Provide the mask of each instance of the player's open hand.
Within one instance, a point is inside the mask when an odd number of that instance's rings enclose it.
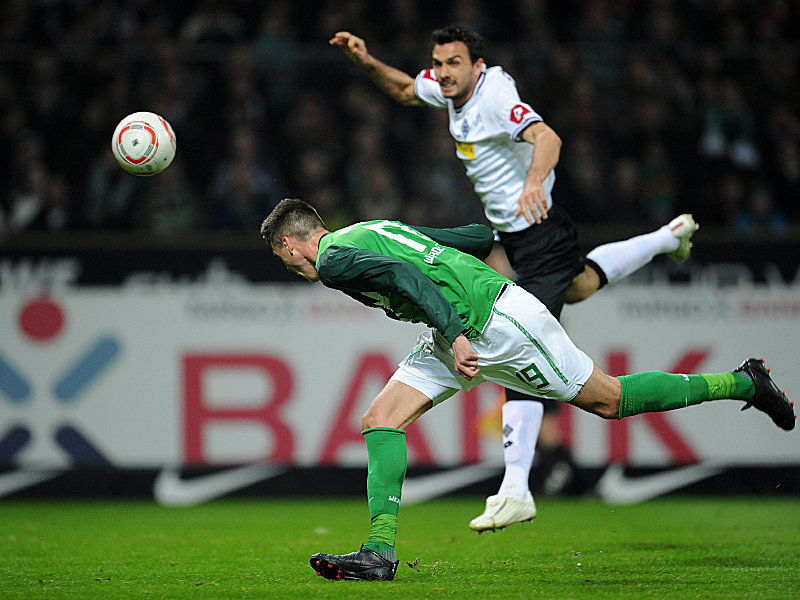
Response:
[[[524,185],[523,191],[518,201],[518,206],[514,216],[523,215],[529,224],[535,223],[539,224],[542,220],[547,218],[547,199],[542,183],[534,183],[526,181]]]
[[[455,369],[462,375],[469,380],[473,379],[479,372],[478,361],[478,356],[472,347],[468,339],[461,333],[453,342],[451,346],[454,353],[454,361]]]
[[[329,40],[329,44],[341,47],[347,57],[355,63],[362,66],[369,55],[366,48],[365,41],[361,38],[354,35],[349,32],[342,31],[335,33],[333,37]]]

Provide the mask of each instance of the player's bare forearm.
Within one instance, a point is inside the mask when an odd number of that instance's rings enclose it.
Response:
[[[370,54],[367,50],[364,40],[348,32],[337,32],[329,42],[329,44],[341,47],[346,56],[357,65],[362,68],[379,89],[396,101],[406,105],[422,105],[422,101],[414,94],[414,79],[406,73],[382,62]]]
[[[468,339],[462,333],[453,341],[451,345],[454,355],[454,364],[456,371],[469,380],[473,379],[479,372],[478,361],[478,356]]]
[[[547,218],[547,199],[543,184],[544,180],[557,164],[560,156],[561,141],[558,135],[548,126],[541,121],[528,126],[523,132],[522,139],[534,145],[534,150],[531,165],[526,176],[523,191],[518,201],[517,215],[522,214],[529,223],[540,223],[542,219]]]
[[[527,179],[540,184],[554,168],[558,164],[562,142],[559,136],[548,126],[542,122],[537,122],[525,129],[522,136],[524,140],[534,145],[532,162],[527,175]]]
[[[414,79],[407,74],[399,70],[389,66],[376,60],[374,65],[370,67],[365,67],[365,70],[374,83],[386,94],[396,101],[408,106],[420,106],[424,103],[414,94]]]

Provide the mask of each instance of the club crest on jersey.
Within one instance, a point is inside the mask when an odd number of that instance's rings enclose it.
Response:
[[[465,138],[469,135],[470,126],[469,122],[465,119],[463,119],[461,125],[461,134],[463,138]]]
[[[521,104],[517,104],[511,109],[510,116],[510,120],[516,124],[520,124],[526,115],[532,111]]]

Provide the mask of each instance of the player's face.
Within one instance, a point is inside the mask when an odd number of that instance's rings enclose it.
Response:
[[[451,99],[457,107],[463,105],[469,98],[480,75],[484,59],[478,59],[474,64],[470,60],[467,46],[462,42],[458,41],[434,46],[432,54],[433,69],[444,96]]]
[[[299,250],[295,245],[292,249],[286,244],[282,244],[279,246],[273,246],[273,253],[280,258],[288,270],[295,273],[311,282],[319,281],[319,275],[314,263],[307,259]]]

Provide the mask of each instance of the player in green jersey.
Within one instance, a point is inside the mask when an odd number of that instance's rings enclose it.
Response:
[[[484,225],[471,225],[450,229],[415,228],[396,221],[369,221],[329,233],[314,207],[300,200],[283,199],[261,225],[261,235],[287,268],[310,281],[338,289],[365,304],[383,309],[390,317],[431,326],[361,418],[368,456],[367,491],[371,518],[368,539],[358,551],[346,555],[316,554],[311,557],[311,567],[328,579],[394,579],[398,563],[395,551],[398,512],[406,466],[405,429],[425,412],[461,389],[469,389],[486,380],[532,395],[564,401],[604,418],[622,418],[636,414],[676,409],[718,399],[738,399],[768,414],[778,426],[789,431],[795,424],[793,405],[772,381],[762,360],[748,359],[730,373],[687,375],[652,371],[617,377],[608,376],[573,344],[559,323],[536,298],[481,262],[492,248],[492,231]]]

